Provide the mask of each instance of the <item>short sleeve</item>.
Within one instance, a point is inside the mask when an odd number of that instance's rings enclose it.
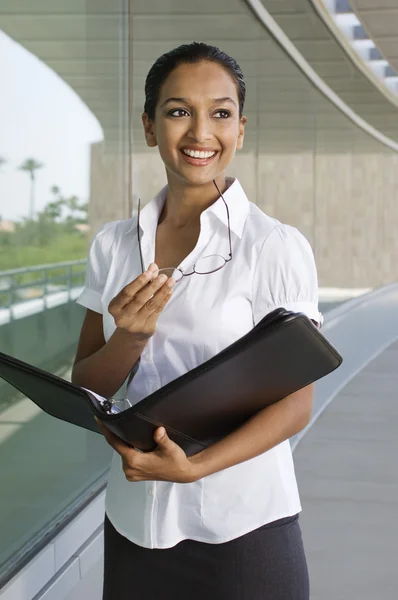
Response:
[[[273,310],[282,307],[290,311],[303,313],[321,327],[323,319],[318,307],[318,281],[316,267],[312,249],[306,238],[295,228],[288,225],[278,225],[268,236],[262,245],[255,271],[253,283],[253,316],[255,325],[267,314]]]
[[[108,274],[111,261],[111,252],[113,236],[112,233],[114,223],[108,223],[100,229],[94,238],[90,247],[86,272],[85,283],[82,291],[75,302],[98,313],[103,313],[102,300],[102,295]]]

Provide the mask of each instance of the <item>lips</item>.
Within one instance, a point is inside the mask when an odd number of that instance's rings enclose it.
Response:
[[[180,152],[185,161],[192,165],[197,166],[205,166],[209,164],[214,160],[218,153],[218,151],[210,150],[202,150],[199,152],[215,152],[213,156],[205,158],[195,157],[190,156],[184,153],[183,149],[181,149]],[[196,150],[189,148],[189,150],[196,151]]]

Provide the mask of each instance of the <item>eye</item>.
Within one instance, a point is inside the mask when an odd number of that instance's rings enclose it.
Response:
[[[216,111],[215,115],[218,114],[221,116],[217,117],[215,118],[220,118],[225,119],[230,117],[231,115],[231,114],[228,110],[220,109],[221,110]]]
[[[185,116],[180,114],[185,112],[185,115],[188,115],[188,113],[185,109],[179,108],[178,109],[174,109],[169,112],[168,115],[173,117],[178,116],[176,117]],[[175,113],[179,113],[179,114],[175,114]]]

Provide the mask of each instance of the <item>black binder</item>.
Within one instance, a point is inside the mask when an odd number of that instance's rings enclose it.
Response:
[[[100,432],[92,415],[99,417],[109,429],[129,444],[142,451],[151,451],[157,447],[152,435],[157,427],[164,426],[170,438],[183,448],[189,457],[227,435],[264,407],[278,401],[335,370],[342,363],[342,357],[311,321],[303,314],[276,309],[260,321],[250,332],[204,363],[176,379],[126,410],[117,414],[106,414],[94,394],[47,372],[0,352],[0,376],[38,405],[42,410],[55,417],[95,432]]]

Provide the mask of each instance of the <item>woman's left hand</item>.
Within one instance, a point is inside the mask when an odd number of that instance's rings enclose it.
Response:
[[[100,420],[96,419],[98,425],[107,441],[122,458],[122,464],[124,473],[128,481],[133,482],[148,480],[152,480],[167,481],[179,483],[190,483],[196,481],[194,473],[193,465],[181,447],[172,441],[168,436],[164,427],[158,427],[154,433],[154,439],[159,446],[156,450],[149,452],[141,452],[136,450],[112,433]]]

